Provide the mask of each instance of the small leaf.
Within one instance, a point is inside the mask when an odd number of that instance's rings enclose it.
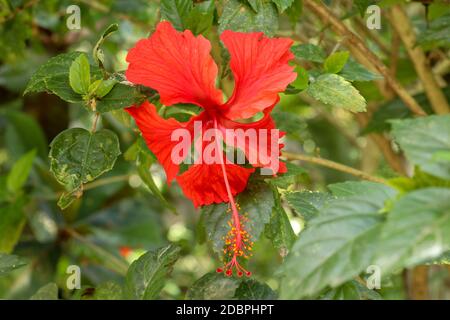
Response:
[[[267,284],[259,282],[255,280],[246,280],[241,282],[235,293],[235,298],[242,300],[273,300],[277,299],[277,295]]]
[[[18,256],[1,253],[0,254],[0,276],[1,276],[21,267],[25,266],[27,263],[24,259]]]
[[[329,201],[330,201],[334,198],[330,194],[321,192],[302,191],[300,192],[290,192],[285,195],[285,197],[289,204],[307,221],[319,214],[319,213]]]
[[[337,107],[346,109],[353,112],[362,112],[366,110],[366,101],[356,89],[350,83],[340,76],[335,74],[325,74],[320,76],[308,86],[307,92],[314,98],[324,103]]]
[[[349,81],[371,81],[376,80],[383,79],[383,76],[372,72],[368,70],[362,65],[356,62],[352,59],[349,59],[343,68],[339,73],[344,78]]]
[[[25,224],[26,220],[25,214],[23,208],[26,203],[26,199],[23,195],[18,198],[12,203],[0,204],[0,236],[0,252],[7,253],[12,252],[19,239]]]
[[[223,274],[219,274],[214,272],[215,273],[208,273],[203,276],[194,283],[188,290],[186,294],[186,300],[217,300],[232,299],[239,285],[239,281],[237,279],[230,277],[226,277],[225,278]]]
[[[101,113],[112,111],[139,104],[145,100],[145,96],[137,91],[139,90],[134,87],[119,83],[114,85],[110,91],[105,95],[96,101],[96,110]],[[105,87],[104,91],[109,88]]]
[[[324,70],[329,73],[337,73],[341,71],[347,62],[347,61],[349,57],[349,52],[347,51],[338,51],[328,56],[324,63]]]
[[[71,87],[76,93],[84,95],[89,93],[89,87],[91,82],[90,75],[90,67],[89,62],[85,54],[81,53],[72,63],[70,67],[69,74],[69,82]]]
[[[214,17],[215,5],[213,0],[208,0],[195,4],[193,8],[189,13],[185,19],[186,28],[190,30],[195,34],[202,34],[207,32],[211,27],[213,23]]]
[[[18,193],[21,189],[25,183],[30,173],[34,159],[36,155],[36,151],[35,149],[22,156],[13,166],[7,177],[7,187],[9,191],[13,194]]]
[[[58,288],[56,284],[54,283],[50,283],[40,288],[30,299],[31,300],[58,300]]]
[[[95,84],[93,83],[89,89],[90,94],[91,94],[98,98],[102,98],[108,94],[113,88],[116,84],[118,82],[114,79],[109,79],[105,80],[97,80]]]
[[[400,120],[391,121],[392,125],[392,133],[396,141],[405,153],[408,160],[415,165],[419,166],[422,171],[444,179],[450,180],[450,163],[444,159],[436,159],[433,155],[439,152],[445,152],[450,150],[450,115],[435,115],[416,119]]]
[[[115,32],[118,31],[119,27],[118,24],[111,24],[106,28],[101,37],[97,42],[93,50],[93,55],[95,60],[99,66],[103,67],[104,62],[104,58],[103,53],[101,49],[101,47],[106,38]]]
[[[292,246],[292,245],[297,238],[293,230],[286,212],[282,206],[280,196],[275,187],[273,191],[274,194],[275,204],[272,210],[272,213],[270,221],[266,226],[266,230],[265,234],[272,242],[272,243],[277,250],[281,257],[285,257],[288,253]]]
[[[324,50],[320,47],[309,43],[307,44],[301,44],[293,46],[291,48],[292,53],[294,54],[297,59],[301,59],[314,62],[323,63],[326,57]]]
[[[51,144],[51,149],[49,155],[51,162],[51,170],[58,182],[65,186],[69,192],[75,190],[85,183],[93,180],[102,174],[112,169],[117,157],[120,153],[118,138],[116,134],[109,130],[103,129],[93,133],[81,128],[72,128],[64,131],[55,137]]]
[[[295,71],[297,74],[297,78],[291,84],[293,87],[299,90],[303,90],[307,88],[309,83],[309,77],[308,73],[305,69],[300,66],[297,66],[295,70]]]
[[[179,257],[180,252],[180,248],[176,246],[171,245],[161,248],[155,251],[149,251],[132,263],[126,276],[126,289],[129,299],[149,300],[157,298],[164,285],[164,279],[171,273],[173,266]]]

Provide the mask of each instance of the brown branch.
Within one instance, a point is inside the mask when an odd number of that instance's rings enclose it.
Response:
[[[372,51],[368,49],[364,42],[356,35],[343,23],[329,11],[327,7],[320,2],[317,2],[313,0],[304,0],[304,5],[319,18],[325,23],[331,25],[333,31],[346,38],[345,40],[349,45],[349,49],[359,52],[366,57],[369,62],[375,67],[380,74],[382,74],[389,85],[396,93],[405,104],[414,114],[422,116],[426,115],[425,111],[420,106],[398,81],[392,76],[389,69],[384,64]]]
[[[339,171],[344,172],[362,179],[374,182],[386,184],[386,180],[378,177],[372,176],[364,172],[342,164],[329,160],[321,158],[300,154],[296,154],[288,152],[282,152],[282,156],[289,160],[298,160],[316,164],[333,169]]]
[[[396,5],[392,7],[388,16],[391,23],[400,37],[405,47],[417,73],[423,85],[423,87],[433,109],[438,114],[445,114],[450,112],[450,108],[445,96],[439,86],[431,70],[431,68],[421,47],[416,45],[416,36],[413,27],[410,22],[408,17],[402,7]]]

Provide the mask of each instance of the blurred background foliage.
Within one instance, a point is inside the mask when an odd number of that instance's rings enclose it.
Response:
[[[49,171],[49,143],[63,130],[74,127],[91,128],[92,114],[79,103],[70,103],[45,92],[22,95],[31,76],[47,59],[62,53],[76,51],[91,52],[105,28],[114,23],[118,24],[118,30],[103,43],[106,70],[121,71],[126,69],[125,55],[138,39],[147,37],[161,17],[177,22],[179,29],[188,28],[207,37],[213,44],[213,57],[220,63],[222,88],[229,96],[233,83],[227,68],[227,53],[218,45],[218,33],[227,28],[244,31],[259,30],[271,35],[292,37],[299,44],[309,43],[317,45],[323,50],[324,58],[340,49],[342,39],[335,35],[331,26],[314,15],[298,1],[195,1],[198,13],[173,18],[173,7],[182,1],[109,0],[0,0],[0,170],[3,188],[14,165],[21,164],[19,170],[25,176],[13,196],[2,189],[0,199],[9,203],[1,207],[0,222],[10,212],[18,218],[12,227],[0,229],[0,252],[12,253],[23,258],[25,265],[5,275],[0,275],[0,298],[12,299],[29,298],[41,288],[50,283],[56,283],[60,298],[89,298],[93,296],[89,289],[111,281],[122,284],[129,264],[146,251],[157,249],[174,242],[180,247],[180,256],[169,279],[165,281],[159,297],[167,299],[183,299],[194,282],[218,266],[218,262],[202,228],[200,215],[176,185],[168,188],[163,170],[152,158],[136,131],[130,129],[132,122],[121,108],[102,115],[99,126],[112,130],[119,136],[121,153],[112,170],[84,186],[83,195],[63,211],[57,205],[57,200],[64,190]],[[356,63],[352,55],[341,75],[349,79],[356,73],[363,81],[352,82],[366,100],[370,116],[354,115],[347,110],[323,104],[305,94],[283,94],[273,115],[279,128],[287,133],[285,150],[312,156],[319,156],[385,178],[397,176],[396,171],[383,155],[372,136],[385,137],[390,129],[389,119],[411,117],[411,112],[386,84],[376,70],[369,70]],[[427,112],[433,112],[411,61],[384,13],[380,30],[365,29],[365,8],[376,1],[324,1],[337,17],[363,38],[366,44],[394,73],[396,78]],[[384,0],[377,2],[385,13],[398,2],[405,8],[418,35],[419,41],[448,98],[450,91],[446,86],[449,76],[449,21],[450,9],[447,1],[417,1],[411,2]],[[276,291],[280,285],[276,274],[284,260],[266,237],[262,237],[255,245],[254,257],[249,261],[249,269],[254,271],[254,279],[264,283]],[[306,190],[325,191],[328,184],[356,179],[347,173],[305,162],[301,164],[304,170],[291,181],[287,190]],[[428,270],[428,291],[431,298],[449,298],[448,269],[436,266]],[[404,273],[387,278],[375,298],[402,299],[409,297]],[[357,280],[327,292],[324,298],[372,298]],[[68,290],[66,284],[68,265],[81,266],[83,290]],[[68,30],[66,23],[68,17],[67,8],[74,4],[80,7],[81,30]],[[305,223],[305,218],[287,205],[282,199],[293,230],[298,235]],[[323,59],[305,58],[295,55],[312,77],[317,76]],[[151,165],[150,171],[139,171],[142,163]],[[191,297],[209,298],[205,293],[191,293]],[[394,153],[399,147],[393,144]]]

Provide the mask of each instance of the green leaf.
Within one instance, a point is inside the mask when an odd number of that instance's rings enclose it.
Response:
[[[309,83],[309,77],[308,73],[303,67],[299,66],[298,65],[295,69],[295,71],[297,74],[297,78],[291,84],[293,87],[299,90],[303,90],[307,88]]]
[[[235,278],[231,277],[226,277],[222,274],[213,272],[206,274],[196,281],[188,290],[186,294],[186,300],[217,300],[232,299],[239,285],[239,281]]]
[[[273,3],[275,3],[280,13],[284,12],[287,9],[293,4],[294,0],[272,0]]]
[[[291,48],[292,53],[294,54],[296,58],[319,63],[323,63],[326,57],[324,50],[320,47],[309,43],[307,44],[301,44],[293,46]]]
[[[260,181],[256,181],[247,185],[247,189],[237,197],[237,202],[240,206],[240,214],[247,214],[248,220],[244,227],[250,235],[253,242],[257,240],[264,229],[265,224],[269,222],[274,204],[273,194],[271,188],[265,183]],[[227,211],[228,205],[223,203],[213,205],[205,206],[202,209],[202,215],[205,215],[204,220],[206,230],[208,237],[212,242],[214,251],[222,256],[224,243],[223,238],[228,233],[229,229],[228,222],[231,216]]]
[[[0,276],[1,276],[10,272],[14,270],[22,267],[28,263],[22,258],[18,256],[0,253]]]
[[[176,30],[183,31],[187,28],[184,21],[191,11],[193,7],[193,1],[189,0],[161,0],[160,7],[161,18],[170,21]]]
[[[325,292],[320,298],[323,300],[382,300],[381,295],[377,292],[373,290],[368,289],[367,287],[355,280],[352,280],[334,289],[330,289]]]
[[[71,88],[69,78],[69,70],[72,64],[82,53],[80,52],[72,52],[68,53],[64,53],[50,59],[38,68],[31,78],[25,90],[24,94],[35,92],[42,92],[44,91],[55,94],[67,102],[76,103],[83,101],[82,96],[74,92]],[[100,70],[96,67],[91,66],[91,78],[96,79],[101,78]]]
[[[72,63],[69,70],[69,82],[71,87],[76,93],[84,95],[89,93],[89,87],[91,82],[90,75],[90,67],[89,62],[87,56],[82,52]]]
[[[293,230],[288,217],[281,203],[280,195],[279,195],[277,190],[274,188],[273,192],[274,194],[275,204],[272,210],[272,213],[270,221],[266,226],[266,230],[265,234],[272,242],[272,243],[279,253],[281,257],[285,257],[288,253],[292,246],[292,245],[297,238]]]
[[[102,174],[112,169],[118,155],[120,155],[119,141],[117,135],[109,130],[103,129],[93,133],[87,130],[80,128],[74,128],[63,131],[52,140],[49,156],[51,161],[51,170],[58,182],[66,186],[68,191],[75,190],[85,183],[93,180]]]
[[[372,0],[353,0],[353,5],[357,8],[359,13],[361,17],[364,17],[368,6],[374,3],[376,1]]]
[[[50,283],[40,288],[30,299],[31,300],[58,300],[58,288],[56,284],[54,283]]]
[[[341,76],[334,74],[325,74],[320,76],[308,86],[307,92],[314,98],[322,102],[339,108],[343,108],[353,112],[362,112],[366,110],[366,101],[356,89],[347,81]]]
[[[286,13],[289,18],[289,19],[293,25],[294,24],[297,23],[303,11],[303,0],[294,0],[293,4],[286,10]]]
[[[422,171],[444,179],[450,179],[450,163],[444,159],[436,158],[434,155],[440,152],[445,152],[450,150],[450,115],[435,115],[416,119],[400,120],[391,121],[392,125],[392,133],[396,141],[404,152],[408,160],[415,165],[419,166]]]
[[[113,79],[108,79],[106,80],[100,79],[95,81],[90,85],[89,90],[89,95],[97,98],[101,98],[108,94],[113,88],[117,82],[117,80]]]
[[[173,266],[179,257],[180,253],[180,248],[172,244],[154,251],[149,251],[132,263],[126,276],[126,291],[130,299],[149,300],[157,298],[164,285],[164,279],[171,273]]]
[[[92,299],[97,300],[122,300],[123,298],[123,291],[122,287],[118,284],[112,281],[108,281],[108,282],[103,283],[96,287]]]
[[[371,81],[376,80],[383,79],[383,76],[372,72],[368,70],[362,65],[356,62],[352,59],[349,59],[343,68],[339,73],[344,78],[349,81]]]
[[[119,83],[114,85],[112,89],[104,96],[100,99],[96,101],[96,110],[101,113],[107,112],[120,109],[134,105],[138,105],[145,100],[145,96],[138,91],[136,87],[133,87]]]
[[[213,23],[215,7],[214,0],[207,0],[209,1],[204,1],[200,3],[195,4],[194,6],[185,19],[186,29],[191,30],[195,34],[202,34],[207,32],[211,27]]]
[[[21,196],[11,203],[0,205],[0,236],[0,252],[4,253],[8,253],[12,252],[15,246],[19,239],[26,221],[25,215],[23,210],[26,200],[24,196]]]
[[[7,109],[3,111],[7,122],[7,134],[13,135],[18,138],[13,140],[13,145],[7,144],[6,146],[12,157],[15,160],[23,154],[33,149],[37,149],[37,155],[43,159],[47,159],[48,153],[47,139],[42,129],[33,117],[23,112],[19,112],[14,110]]]
[[[315,217],[309,221],[307,228],[300,233],[299,238],[294,244],[282,268],[284,277],[280,286],[280,295],[282,299],[297,299],[305,297],[312,297],[316,295],[327,286],[336,287],[356,276],[372,263],[375,253],[375,248],[383,217],[381,211],[384,207],[384,203],[390,198],[386,194],[395,194],[394,190],[384,186],[383,190],[373,190],[370,197],[365,194],[346,197],[330,201],[326,207]]]
[[[319,214],[319,213],[327,203],[333,199],[333,198],[330,194],[321,192],[302,191],[300,192],[291,192],[286,194],[285,197],[291,207],[292,207],[307,221]]]
[[[256,281],[257,280],[248,280],[242,281],[238,288],[236,289],[235,294],[235,298],[242,300],[273,300],[277,299],[277,295],[267,284]]]
[[[118,24],[111,24],[106,28],[101,37],[97,42],[93,50],[93,55],[96,62],[99,66],[103,67],[104,61],[104,55],[102,49],[101,51],[101,47],[106,38],[108,37],[115,32],[118,31],[119,27]]]
[[[7,187],[9,191],[13,194],[17,193],[21,190],[27,179],[30,173],[34,159],[36,155],[36,150],[32,150],[27,153],[20,158],[13,166],[7,177]]]
[[[426,48],[445,47],[450,47],[450,12],[434,20],[430,23],[428,28],[423,33],[419,35],[418,40],[418,44]]]
[[[354,196],[361,196],[365,195],[370,198],[373,194],[385,194],[385,197],[389,198],[394,195],[391,188],[386,188],[386,186],[382,184],[369,181],[346,181],[346,182],[331,184],[327,186],[334,196],[340,198]]]
[[[387,220],[382,229],[379,241],[377,258],[375,263],[381,267],[383,272],[388,272],[400,268],[410,267],[438,257],[446,251],[450,249],[450,201],[450,189],[444,188],[425,188],[407,194],[394,203],[392,208],[388,215]]]
[[[329,73],[337,73],[341,71],[347,62],[349,58],[349,52],[347,51],[338,51],[328,56],[324,63],[324,70]]]
[[[269,36],[273,36],[278,28],[278,13],[275,5],[270,0],[259,0],[255,1],[256,11],[246,4],[238,0],[224,0],[222,16],[219,19],[219,32],[221,33],[225,30],[231,30],[241,32],[248,32],[261,31]]]

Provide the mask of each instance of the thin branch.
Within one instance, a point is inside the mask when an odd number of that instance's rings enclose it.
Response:
[[[348,44],[349,50],[356,51],[365,56],[370,63],[375,67],[380,74],[382,74],[387,82],[409,109],[415,114],[421,116],[426,116],[425,112],[409,93],[405,89],[391,74],[389,69],[384,64],[365,44],[359,37],[352,32],[349,28],[330,12],[328,8],[320,2],[317,2],[313,0],[304,0],[304,5],[326,24],[329,24],[336,33],[346,38]]]
[[[342,164],[329,160],[321,158],[300,154],[296,154],[288,152],[282,152],[282,156],[289,160],[298,160],[316,164],[349,174],[365,180],[384,184],[388,184],[386,180],[378,177],[372,176],[364,172]]]
[[[410,22],[408,17],[403,9],[399,5],[395,5],[391,9],[389,16],[390,23],[394,26],[404,45],[419,77],[423,85],[423,87],[433,109],[438,114],[445,114],[450,112],[450,108],[445,96],[439,86],[431,70],[431,68],[421,47],[416,44],[416,36],[413,27]]]

